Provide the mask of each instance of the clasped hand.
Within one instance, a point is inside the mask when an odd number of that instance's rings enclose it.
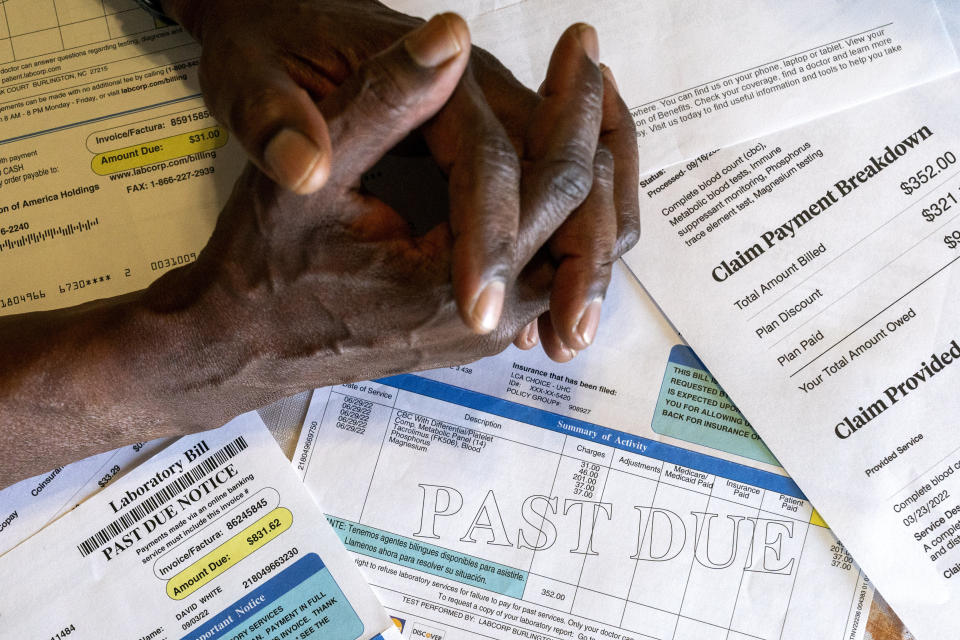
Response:
[[[561,36],[539,94],[525,89],[491,56],[471,46],[466,24],[452,13],[423,24],[368,0],[165,0],[164,6],[201,39],[203,90],[212,109],[237,135],[254,161],[239,179],[210,240],[195,263],[168,272],[146,290],[69,308],[0,318],[0,403],[4,408],[4,428],[0,433],[0,486],[120,445],[215,427],[240,414],[304,389],[466,362],[504,349],[512,339],[527,348],[540,341],[551,358],[564,361],[593,341],[613,261],[637,239],[637,150],[633,124],[609,74],[598,67],[596,32],[576,25]],[[361,175],[410,134],[421,136],[449,180],[450,216],[424,235],[414,237],[403,215],[360,188]]]
[[[328,298],[332,303],[318,316],[339,322],[343,331],[370,342],[401,342],[409,347],[374,356],[380,374],[468,360],[501,350],[510,339],[527,349],[540,340],[549,356],[565,362],[594,340],[613,261],[636,242],[639,232],[637,197],[637,149],[633,122],[608,69],[599,67],[597,33],[587,25],[573,25],[559,40],[539,94],[523,87],[493,56],[471,45],[467,25],[454,14],[439,15],[426,24],[368,0],[276,3],[265,0],[191,3],[168,0],[168,7],[202,43],[201,80],[210,109],[235,132],[256,165],[276,183],[307,197],[298,198],[248,170],[223,215],[205,261],[229,264],[254,279],[267,272],[298,285],[297,300]],[[358,188],[361,174],[411,131],[422,137],[449,180],[450,218],[423,238],[412,238],[402,217]],[[446,315],[455,307],[471,332],[436,352],[423,346],[440,326],[455,330]],[[316,281],[298,280],[290,270],[291,261],[310,272]],[[244,243],[243,252],[231,255],[224,246]],[[287,322],[301,314],[292,307],[283,313]],[[369,365],[358,368],[355,377],[364,377]],[[261,299],[264,312],[275,305]]]

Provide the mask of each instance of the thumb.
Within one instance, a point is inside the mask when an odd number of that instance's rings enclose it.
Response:
[[[201,71],[201,81],[207,103],[214,115],[232,131],[257,166],[279,184],[301,194],[313,192],[321,187],[327,179],[330,160],[330,142],[323,117],[308,92],[295,81],[283,66],[270,58],[255,56],[244,63],[223,67],[205,59]]]
[[[460,80],[469,59],[470,37],[466,22],[456,14],[446,13],[434,17],[383,52],[365,62],[340,88],[321,103],[321,110],[325,116],[335,157],[331,169],[331,181],[349,184],[356,182],[361,174],[375,164],[383,155],[431,117],[447,102]]]

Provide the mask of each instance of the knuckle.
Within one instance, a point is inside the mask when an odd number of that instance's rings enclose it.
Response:
[[[472,178],[477,181],[477,185],[484,185],[490,197],[496,198],[496,201],[506,204],[510,202],[510,198],[518,198],[521,178],[521,170],[518,158],[512,151],[505,153],[500,148],[492,150],[485,143],[478,151],[479,155],[478,164],[474,169]],[[519,202],[514,206],[519,208]]]
[[[368,98],[365,102],[373,103],[388,117],[401,113],[406,110],[410,103],[411,93],[405,90],[396,74],[384,64],[382,60],[375,58],[362,65],[359,71],[360,83],[360,94]]]
[[[615,164],[615,158],[611,149],[605,145],[600,144],[597,149],[594,161],[595,172],[602,173],[607,176],[612,176]]]
[[[592,163],[587,163],[578,157],[553,160],[549,164],[546,171],[546,185],[552,193],[558,194],[575,206],[580,204],[586,199],[590,192],[593,184],[593,170]]]
[[[603,96],[604,96],[602,75],[591,73],[583,80],[583,107],[587,115],[585,120],[595,122],[594,126],[598,128],[601,126],[603,111]]]
[[[518,155],[509,140],[502,136],[493,135],[482,137],[473,150],[476,159],[471,175],[462,176],[476,187],[483,188],[483,198],[490,202],[490,211],[497,214],[490,217],[501,226],[497,231],[516,233],[514,229],[519,212],[519,190],[522,172]]]
[[[482,162],[494,171],[504,174],[515,180],[519,176],[520,170],[519,158],[513,145],[505,135],[486,131],[481,133],[481,139],[477,147],[477,151]]]
[[[608,240],[604,241],[597,246],[593,247],[593,255],[590,257],[592,262],[591,266],[594,277],[603,277],[610,272],[612,265],[618,257],[616,254],[616,247],[617,241],[612,235]]]
[[[594,182],[599,182],[604,186],[611,189],[614,183],[615,167],[615,159],[614,155],[610,149],[604,145],[599,145],[594,160]]]
[[[622,217],[619,223],[617,242],[614,253],[615,258],[621,257],[632,248],[637,245],[640,238],[640,221],[638,215],[628,215]]]
[[[595,68],[579,77],[576,91],[569,96],[568,103],[569,117],[580,125],[584,131],[589,131],[598,136],[602,129],[604,112],[603,86],[602,77]]]
[[[516,226],[510,224],[506,221],[495,220],[485,226],[490,232],[483,235],[482,239],[483,245],[487,254],[493,258],[497,263],[505,264],[511,262],[515,251]]]
[[[271,126],[271,124],[281,118],[286,109],[288,101],[283,91],[274,86],[259,84],[237,94],[229,108],[228,119],[230,126],[239,136],[248,138],[257,136]]]
[[[469,171],[459,172],[452,178],[453,186],[466,192],[476,187],[483,186],[484,190],[499,201],[518,192],[521,174],[521,170],[519,158],[511,142],[503,135],[481,129],[472,133],[460,146],[459,155],[468,157]]]

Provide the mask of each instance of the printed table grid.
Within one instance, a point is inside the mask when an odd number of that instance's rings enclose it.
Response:
[[[575,562],[576,578],[572,580],[544,574],[536,565],[539,549],[529,549],[529,560],[523,568],[528,576],[520,600],[559,612],[618,627],[647,637],[665,640],[683,640],[694,637],[715,637],[719,640],[738,638],[753,638],[768,640],[782,637],[786,627],[786,614],[771,621],[777,628],[756,636],[737,622],[740,608],[750,609],[750,604],[742,590],[746,576],[753,572],[741,567],[737,581],[736,594],[730,607],[723,614],[723,624],[718,623],[715,610],[712,622],[694,614],[699,609],[710,609],[711,602],[697,599],[688,594],[693,572],[698,567],[695,550],[691,555],[687,567],[688,578],[679,601],[670,607],[659,606],[644,596],[647,589],[636,589],[638,571],[642,571],[639,557],[633,561],[630,580],[618,593],[582,584],[585,568],[596,556],[584,554]],[[772,512],[765,509],[768,498],[779,500],[784,496],[779,492],[760,487],[759,501],[754,504],[739,502],[714,494],[719,482],[725,481],[722,476],[706,473],[710,486],[709,492],[697,491],[665,478],[665,472],[682,466],[631,451],[631,455],[640,456],[661,467],[657,479],[612,467],[616,452],[624,449],[598,443],[590,446],[608,450],[606,463],[591,463],[565,452],[571,441],[590,441],[567,434],[550,447],[523,442],[496,433],[482,432],[507,447],[529,447],[554,456],[556,461],[553,467],[540,467],[537,472],[552,475],[549,495],[562,497],[571,493],[570,483],[577,480],[562,472],[565,464],[603,470],[597,476],[592,499],[602,502],[608,488],[632,478],[632,482],[653,483],[653,495],[645,506],[654,507],[662,487],[703,502],[702,512],[710,512],[710,506],[723,503],[744,509],[754,518],[770,517],[777,520],[791,520],[800,549],[790,573],[789,592],[782,592],[788,610],[804,556],[811,518]],[[378,449],[376,462],[363,481],[367,482],[365,497],[357,521],[360,525],[373,526],[366,509],[375,479],[382,474],[382,480],[390,476],[390,469],[381,468],[381,459],[395,424],[398,403],[404,394],[424,395],[390,383],[396,379],[379,381],[386,386],[395,388],[392,399],[388,400],[363,397],[358,393],[340,388],[332,390],[320,421],[320,428],[331,419],[326,415],[332,406],[343,406],[337,398],[356,397],[388,409],[382,424],[383,432]],[[648,620],[650,615],[658,616],[665,626],[657,635],[649,635],[650,627],[630,623],[638,610],[648,611],[648,615],[639,619]],[[570,597],[559,603],[538,597],[539,589],[552,587],[557,593],[571,593]],[[634,544],[642,544],[650,522],[649,517],[641,526]],[[589,605],[595,601],[616,607],[599,616],[600,610]],[[589,604],[584,613],[577,609],[578,596]],[[435,418],[448,425],[447,420],[410,411],[423,418]],[[441,393],[425,395],[446,403]],[[595,512],[591,540],[597,525],[599,515]],[[450,421],[452,427],[475,429],[472,425],[463,426]],[[699,537],[705,534],[708,523],[702,531],[694,531],[693,536]],[[524,423],[515,416],[501,416],[517,422]],[[432,441],[430,446],[450,446]],[[732,551],[735,559],[738,552],[736,548]]]
[[[148,31],[166,27],[140,8],[133,0],[5,0],[0,3],[0,64],[6,64]]]

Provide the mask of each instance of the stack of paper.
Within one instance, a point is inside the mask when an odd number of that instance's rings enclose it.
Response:
[[[134,638],[181,638],[185,639],[319,637],[347,640],[373,637],[394,626],[325,521],[321,511],[298,482],[266,428],[253,413],[218,429],[181,439],[0,559],[6,594],[0,607],[0,623],[11,637],[105,638],[122,632]]]
[[[950,288],[960,240],[956,112],[960,9],[936,2],[680,3],[396,0],[392,6],[422,15],[453,8],[468,17],[475,42],[491,50],[531,87],[540,83],[555,37],[572,21],[592,22],[637,124],[642,163],[643,237],[626,261],[703,359],[693,353],[626,271],[618,270],[605,309],[605,335],[572,365],[558,366],[539,354],[513,351],[475,365],[316,391],[293,464],[327,511],[333,531],[323,523],[254,416],[191,439],[129,447],[38,476],[0,493],[0,573],[8,596],[0,607],[4,628],[24,636],[99,638],[121,629],[139,638],[371,637],[391,625],[344,551],[345,546],[406,639],[467,638],[862,638],[873,592],[854,556],[920,639],[950,637],[960,569],[956,473],[960,452],[949,427],[960,328]],[[0,314],[56,308],[139,289],[166,271],[197,258],[244,156],[203,106],[196,79],[198,49],[181,30],[156,24],[131,3],[78,0],[61,12],[52,0],[8,0],[0,5],[0,213],[8,230],[0,240]],[[161,140],[143,155],[124,151]]]

